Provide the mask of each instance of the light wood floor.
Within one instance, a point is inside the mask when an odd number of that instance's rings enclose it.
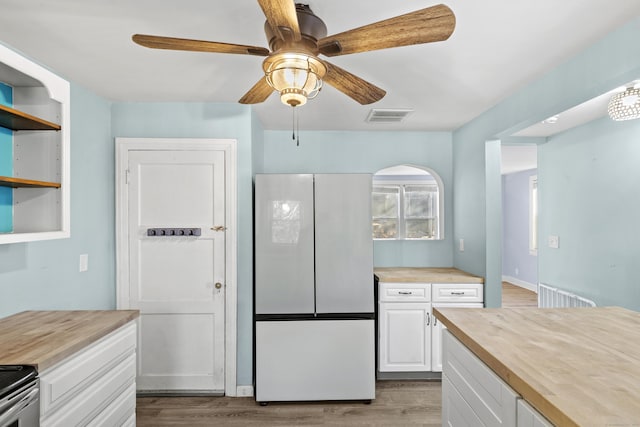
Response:
[[[263,427],[282,426],[441,426],[441,383],[437,381],[378,381],[376,388],[376,399],[369,405],[359,402],[280,403],[272,403],[264,407],[257,405],[253,397],[245,398],[213,397],[141,397],[137,399],[137,426],[142,427],[183,426],[259,426]],[[535,293],[503,281],[503,307],[537,307],[537,297]]]
[[[282,426],[441,426],[441,383],[437,381],[378,381],[376,388],[376,399],[369,405],[359,402],[281,403],[271,403],[266,406],[257,405],[254,398],[205,397],[141,397],[137,399],[137,427],[154,426],[259,426],[263,427]]]
[[[537,294],[531,291],[507,282],[502,282],[502,307],[506,308],[525,307],[537,307]]]

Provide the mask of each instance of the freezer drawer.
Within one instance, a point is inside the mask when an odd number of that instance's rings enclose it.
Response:
[[[374,333],[374,320],[315,320],[303,321],[294,320],[290,321],[256,321],[256,398],[257,402],[282,401],[343,400],[370,400],[375,398]]]

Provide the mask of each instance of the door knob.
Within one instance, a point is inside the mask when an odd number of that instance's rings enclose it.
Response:
[[[220,231],[226,231],[227,228],[224,226],[215,226],[210,229],[217,232]]]
[[[220,289],[222,288],[222,284],[220,282],[216,282],[214,286],[215,286],[216,289]]]

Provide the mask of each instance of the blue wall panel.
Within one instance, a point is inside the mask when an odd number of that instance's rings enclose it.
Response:
[[[13,172],[13,167],[12,162],[13,158],[12,139],[12,132],[11,130],[0,127],[0,176],[12,176]],[[11,188],[5,187],[0,187],[0,233],[12,232],[13,227],[12,214],[13,196],[13,192]],[[0,82],[0,105],[13,106],[13,92],[11,87]]]
[[[530,177],[537,174],[537,169],[524,171],[505,175],[502,178],[503,206],[503,221],[502,272],[503,276],[511,277],[531,285],[536,285],[538,281],[538,263],[537,256],[530,253],[529,244],[529,227],[530,205],[529,183]]]

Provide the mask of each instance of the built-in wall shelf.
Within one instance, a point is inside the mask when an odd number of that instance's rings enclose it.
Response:
[[[10,187],[15,188],[60,188],[62,184],[55,182],[40,181],[25,179],[8,177],[4,176],[0,176],[0,186]]]
[[[6,128],[16,131],[23,130],[60,130],[62,126],[40,118],[4,105],[0,105],[0,126]]]
[[[3,97],[5,105],[0,105],[1,155],[3,159],[0,175],[0,191],[4,202],[0,208],[0,244],[7,244],[65,238],[70,237],[70,84],[44,67],[29,60],[13,50],[0,44],[0,81],[10,96]]]

